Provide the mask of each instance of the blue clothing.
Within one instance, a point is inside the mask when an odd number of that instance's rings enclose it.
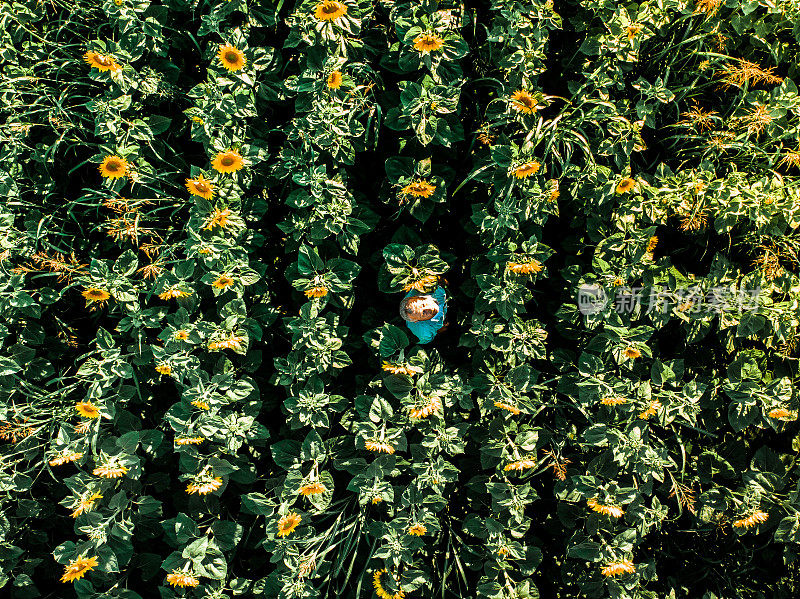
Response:
[[[428,295],[434,299],[440,308],[438,312],[431,320],[412,322],[406,320],[406,324],[411,331],[419,340],[419,344],[426,344],[432,341],[437,332],[443,326],[447,311],[446,294],[443,288],[439,285],[433,293],[429,294],[422,294],[414,290],[409,291],[403,299],[418,295]]]

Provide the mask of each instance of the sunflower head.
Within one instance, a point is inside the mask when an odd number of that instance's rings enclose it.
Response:
[[[429,198],[436,190],[436,186],[421,178],[420,180],[414,181],[402,188],[401,193],[403,195],[410,195],[416,197]]]
[[[81,578],[88,572],[95,568],[99,564],[97,556],[89,557],[82,556],[70,562],[65,568],[64,573],[61,578],[61,582],[67,583]]]
[[[190,194],[199,196],[205,199],[211,199],[215,192],[214,186],[210,181],[206,180],[202,174],[199,174],[196,178],[192,179],[187,178],[185,184]]]
[[[616,194],[621,194],[626,193],[630,191],[634,188],[635,184],[635,179],[628,177],[621,179],[615,189]]]
[[[219,276],[216,280],[212,282],[212,287],[219,289],[225,289],[234,285],[235,281],[232,277],[222,274],[224,275]]]
[[[323,22],[327,21],[331,22],[344,16],[348,10],[346,5],[340,2],[333,0],[329,0],[318,3],[314,10],[314,15],[316,19]]]
[[[414,40],[413,47],[419,52],[424,53],[428,53],[440,50],[444,44],[444,40],[440,37],[431,33],[424,33],[417,36]]]
[[[110,179],[117,179],[125,177],[127,175],[129,168],[127,161],[122,157],[115,155],[109,155],[104,158],[98,169],[102,177]]]
[[[212,161],[211,166],[217,171],[221,173],[231,173],[242,169],[244,162],[243,157],[235,150],[228,150],[228,151],[218,153]]]
[[[81,292],[81,295],[86,299],[88,303],[96,302],[98,303],[102,303],[108,300],[111,296],[109,292],[105,290],[98,288],[94,287],[90,287]]]
[[[538,108],[538,104],[534,97],[527,91],[521,88],[512,94],[510,101],[511,106],[515,111],[527,114],[535,112]]]
[[[120,66],[112,55],[106,55],[91,51],[87,51],[84,55],[84,59],[91,68],[95,68],[102,72],[117,72],[121,70]]]
[[[277,536],[282,537],[287,536],[293,532],[303,519],[299,514],[293,512],[284,516],[279,520]]]
[[[221,66],[229,71],[237,71],[241,70],[245,67],[247,60],[242,51],[230,44],[219,45],[217,56]]]
[[[338,90],[341,86],[343,80],[341,71],[337,70],[331,72],[328,76],[326,80],[327,87],[330,89],[334,89]]]
[[[75,409],[80,416],[91,419],[98,418],[100,415],[99,409],[94,404],[89,401],[78,402],[75,406]]]
[[[523,179],[535,174],[539,172],[541,165],[538,161],[529,161],[515,167],[512,171],[513,176],[519,179]]]

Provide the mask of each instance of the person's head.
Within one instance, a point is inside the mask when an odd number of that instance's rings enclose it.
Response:
[[[417,295],[405,299],[401,302],[400,309],[400,313],[403,318],[408,321],[413,322],[429,320],[435,317],[439,310],[438,303],[430,295]]]

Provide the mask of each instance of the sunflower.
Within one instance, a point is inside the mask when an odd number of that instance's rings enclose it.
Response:
[[[341,86],[343,80],[341,71],[337,70],[331,72],[328,76],[326,80],[327,87],[330,89],[334,89],[338,90]]]
[[[183,299],[191,295],[191,291],[186,291],[179,288],[175,286],[173,286],[158,295],[159,298],[163,300],[176,299]]]
[[[243,168],[244,161],[243,158],[237,150],[229,150],[227,151],[218,153],[211,163],[212,168],[221,173],[230,173],[235,172]],[[227,214],[230,214],[229,209]]]
[[[515,274],[524,274],[524,275],[541,272],[543,270],[543,266],[538,260],[530,260],[522,263],[512,262],[508,262],[505,269]]]
[[[612,504],[608,505],[599,503],[596,498],[591,498],[587,501],[587,505],[595,512],[614,518],[621,518],[624,514],[624,510],[620,507]]]
[[[523,179],[535,174],[539,172],[541,165],[538,161],[530,161],[519,165],[512,170],[512,174],[518,179]]]
[[[70,562],[65,568],[64,573],[60,581],[65,583],[80,579],[88,572],[98,565],[98,560],[95,556],[87,558],[87,557],[82,556]]]
[[[314,286],[302,292],[308,298],[318,298],[325,297],[328,293],[328,289],[324,286]]]
[[[420,407],[415,407],[409,411],[409,417],[413,419],[422,419],[426,418],[432,414],[441,410],[442,406],[441,401],[436,397],[430,397],[425,405]]]
[[[538,107],[538,104],[531,94],[525,90],[521,89],[513,93],[510,99],[511,106],[516,112],[521,112],[525,114],[529,114],[536,111]]]
[[[654,251],[657,245],[659,240],[657,236],[653,236],[649,238],[646,248],[646,252],[650,252],[649,253]]]
[[[155,369],[159,374],[164,375],[169,375],[172,373],[172,369],[170,365],[166,364],[158,364],[155,368]]]
[[[216,280],[212,282],[212,286],[218,289],[225,289],[234,285],[235,281],[232,277],[225,275],[220,275]]]
[[[394,375],[405,374],[411,376],[415,374],[415,371],[409,367],[405,365],[401,365],[393,364],[385,360],[382,364],[382,370]]]
[[[245,67],[247,60],[242,51],[230,44],[223,45],[220,45],[217,55],[220,65],[229,71],[239,71]]]
[[[372,496],[371,503],[374,504],[374,505],[382,502],[383,500],[384,499],[380,496],[377,496],[377,495],[373,497]]]
[[[105,55],[91,51],[87,51],[84,55],[84,60],[88,63],[90,67],[98,69],[101,72],[117,72],[121,70],[120,66],[112,55]]]
[[[100,413],[98,408],[94,404],[89,401],[81,401],[76,404],[75,407],[76,410],[82,417],[94,419],[99,417]]]
[[[525,459],[509,463],[504,467],[504,471],[519,471],[532,468],[536,466],[536,460]]]
[[[758,510],[745,518],[737,520],[732,523],[732,526],[736,528],[750,528],[756,525],[767,521],[769,517],[768,513]]]
[[[312,482],[302,486],[299,491],[303,496],[315,495],[316,494],[321,494],[327,491],[326,487],[322,483],[316,482]]]
[[[514,415],[520,414],[520,409],[512,405],[499,401],[495,401],[494,406],[499,409],[505,410],[509,412]]]
[[[614,395],[610,396],[603,396],[600,400],[600,404],[608,406],[615,406],[622,405],[628,402],[628,399],[622,396]]]
[[[71,514],[71,518],[76,518],[82,514],[93,510],[95,502],[103,497],[99,492],[86,492],[81,495],[77,502],[73,504],[73,511]]]
[[[621,179],[617,185],[615,189],[615,193],[620,194],[626,193],[630,191],[634,188],[635,184],[635,180],[629,177]]]
[[[98,167],[98,169],[102,177],[112,179],[117,179],[125,177],[127,175],[129,168],[128,162],[122,157],[115,155],[110,155],[105,157]]]
[[[217,477],[202,483],[193,482],[188,484],[186,490],[187,494],[197,494],[204,495],[215,491],[221,487],[223,482],[221,477]]]
[[[68,450],[64,450],[53,458],[48,462],[50,466],[58,466],[67,463],[73,462],[84,456],[83,452],[72,452]]]
[[[215,227],[218,226],[224,229],[228,227],[230,223],[229,221],[232,211],[228,208],[221,209],[216,207],[206,220],[203,227],[204,230],[211,230]]]
[[[167,582],[174,587],[195,587],[199,584],[199,580],[191,574],[177,569],[174,569],[171,573],[167,575]]]
[[[415,536],[421,536],[425,535],[427,531],[427,527],[420,523],[416,523],[408,528],[408,534]]]
[[[622,353],[626,358],[631,359],[636,359],[642,356],[640,351],[636,348],[632,346],[629,346],[624,349]]]
[[[406,596],[403,590],[399,590],[395,593],[391,594],[382,586],[382,578],[384,574],[388,574],[388,569],[382,569],[377,571],[373,575],[373,586],[374,586],[376,595],[381,599],[402,599]],[[397,577],[394,578],[397,582]]]
[[[602,568],[601,572],[603,576],[610,577],[625,573],[631,573],[635,572],[635,566],[631,560],[624,560],[619,562],[614,562]]]
[[[431,33],[424,33],[417,36],[414,40],[413,47],[419,52],[423,53],[437,51],[443,47],[445,41],[440,37]]]
[[[128,468],[120,464],[115,459],[105,464],[94,469],[92,473],[96,476],[99,476],[103,478],[119,478],[128,472]]]
[[[87,303],[95,303],[102,304],[109,299],[111,295],[108,291],[94,287],[90,287],[86,289],[80,294],[87,300]]]
[[[773,408],[768,414],[769,417],[779,420],[786,421],[792,421],[797,419],[797,413],[786,409],[787,408]]]
[[[327,0],[316,5],[314,12],[314,17],[320,21],[334,21],[347,14],[348,9],[343,3],[333,0]]]
[[[185,330],[181,329],[176,331],[175,332],[173,336],[174,339],[180,341],[185,341],[189,339],[189,332]]]
[[[662,404],[657,400],[653,400],[649,405],[647,409],[641,412],[638,416],[641,420],[642,419],[648,420],[651,416],[656,416],[658,409],[662,408]]]
[[[206,180],[202,174],[200,174],[194,179],[187,178],[185,184],[190,194],[199,196],[205,199],[211,199],[215,193],[214,186],[210,181]]]
[[[365,441],[365,447],[368,451],[391,454],[395,454],[395,449],[390,444],[383,442],[371,440]]]
[[[190,404],[196,407],[196,408],[201,410],[206,411],[210,409],[210,405],[206,401],[198,400],[193,400]]]
[[[192,437],[176,438],[174,442],[177,446],[193,445],[197,445],[201,443],[206,439],[202,436],[195,436],[197,437]]]
[[[410,195],[416,197],[429,198],[435,192],[437,188],[424,179],[412,182],[402,188],[401,193],[403,195]]]
[[[285,537],[292,533],[302,521],[302,517],[296,513],[292,512],[280,518],[277,524],[278,528],[277,537]]]

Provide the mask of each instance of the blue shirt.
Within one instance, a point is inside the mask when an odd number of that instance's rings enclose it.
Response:
[[[437,332],[443,326],[447,310],[446,299],[446,293],[442,287],[437,287],[433,293],[429,294],[422,294],[414,290],[409,291],[403,299],[418,295],[429,295],[435,300],[439,307],[439,311],[432,319],[414,322],[406,321],[406,324],[411,331],[419,340],[419,344],[426,344],[432,341]]]

